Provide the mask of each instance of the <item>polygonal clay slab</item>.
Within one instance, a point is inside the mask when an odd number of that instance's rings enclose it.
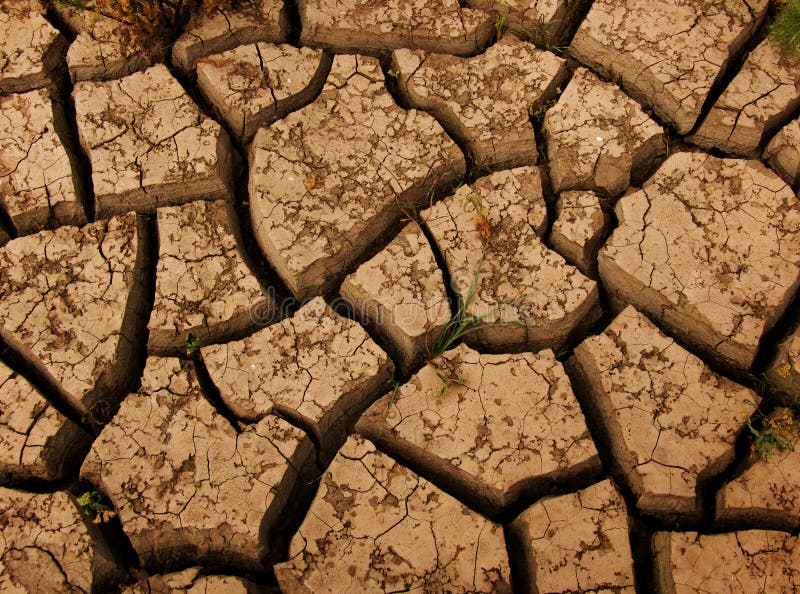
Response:
[[[559,196],[556,206],[556,219],[551,228],[550,241],[553,248],[569,262],[575,265],[585,274],[591,276],[596,274],[595,265],[596,257],[606,226],[606,219],[599,197],[592,192],[564,192]]]
[[[77,409],[85,411],[90,420],[102,421],[111,412],[102,400],[122,398],[121,392],[134,370],[135,327],[145,299],[143,274],[137,261],[139,242],[135,216],[129,215],[79,228],[65,227],[16,239],[8,243],[0,252],[0,332],[36,365],[40,367],[65,389],[65,395]]]
[[[527,560],[532,582],[530,590],[542,594],[572,592],[616,592],[627,594],[634,594],[633,562],[629,543],[627,510],[623,500],[609,479],[578,492],[542,500],[523,512],[512,525],[530,556]]]
[[[18,234],[28,234],[50,226],[85,224],[86,220],[82,204],[75,193],[69,157],[55,130],[53,113],[48,91],[40,90],[23,94],[11,95],[0,99],[0,203],[5,209]]]
[[[704,353],[730,367],[746,372],[753,362],[761,337],[777,322],[800,284],[800,205],[791,188],[757,161],[722,159],[699,153],[678,153],[671,156],[639,192],[627,195],[615,205],[619,225],[598,255],[599,272],[610,293],[649,314]]]
[[[798,444],[797,433],[798,421],[792,417],[791,410],[784,408],[778,408],[770,415],[770,419],[779,436],[790,439],[790,445],[795,448],[782,452],[776,447],[765,461],[753,453],[752,464],[743,473],[723,486],[717,497],[717,518],[728,525],[745,522],[753,523],[758,522],[781,529],[796,531],[800,525],[800,450],[796,449]]]
[[[470,186],[462,186],[451,196],[421,213],[444,257],[451,276],[453,288],[461,300],[466,300],[474,283],[476,288],[466,311],[467,316],[483,316],[478,330],[467,335],[467,340],[496,350],[557,348],[581,325],[591,323],[599,313],[597,285],[567,263],[556,253],[546,248],[537,235],[543,232],[546,224],[546,213],[538,169],[529,167],[499,172],[480,179]]]
[[[698,487],[724,470],[735,457],[734,442],[741,429],[741,420],[752,414],[759,399],[752,391],[710,371],[701,360],[661,333],[651,322],[632,307],[627,307],[602,334],[588,338],[575,349],[575,363],[589,389],[590,406],[601,419],[610,442],[615,461],[620,465],[638,499],[637,505],[644,512],[691,516],[699,513]]]
[[[505,19],[505,26],[512,32],[524,39],[530,40],[545,47],[557,47],[561,45],[586,3],[580,0],[466,0],[466,5],[472,8],[484,10]]]
[[[673,124],[681,135],[691,130],[714,83],[725,71],[730,60],[754,33],[767,13],[768,0],[754,0],[748,3],[716,0],[700,3],[689,0],[600,0],[595,2],[572,41],[569,52],[578,60],[612,80],[619,80],[633,97],[651,107],[663,119]]]
[[[198,201],[181,206],[158,209],[157,216],[159,243],[159,258],[156,274],[156,293],[148,328],[150,332],[148,347],[151,353],[178,353],[185,350],[187,333],[193,333],[203,345],[239,335],[254,327],[253,312],[271,303],[238,251],[236,240],[230,229],[228,205],[225,201],[208,202]]]
[[[0,13],[0,94],[22,92],[46,86],[49,82],[48,75],[56,66],[67,42],[51,24],[44,18],[42,4],[37,0],[15,0],[5,3]]]
[[[323,91],[314,103],[258,132],[250,149],[250,206],[255,235],[264,253],[299,300],[324,293],[340,281],[344,271],[373,243],[407,211],[427,201],[437,188],[450,186],[465,170],[464,156],[432,117],[419,111],[400,109],[386,90],[378,61],[369,57],[337,56]]]
[[[702,535],[694,532],[680,533],[659,532],[653,538],[656,566],[656,581],[660,592],[671,594],[678,592],[712,592],[716,594],[738,594],[744,592],[759,592],[781,594],[791,594],[800,590],[800,543],[797,538],[785,533],[757,530],[749,530],[723,534]]]
[[[120,572],[113,565],[111,553],[101,541],[91,536],[77,507],[66,493],[34,494],[0,488],[0,523],[3,527],[0,543],[0,591],[14,594],[56,592],[104,592]]]
[[[312,448],[305,434],[275,416],[267,416],[259,423],[238,433],[203,397],[186,361],[150,357],[147,362],[140,390],[126,398],[112,422],[103,429],[82,467],[81,476],[96,485],[109,497],[133,546],[144,563],[164,567],[190,562],[210,562],[251,570],[261,569],[271,528],[294,492],[298,473],[311,456]]]
[[[203,115],[178,82],[162,64],[119,80],[99,83],[81,82],[76,85],[74,93],[81,144],[91,162],[98,218],[132,210],[151,211],[160,206],[183,203],[199,198],[212,199],[229,197],[228,190],[232,156],[229,138],[217,123]]]
[[[666,143],[663,129],[650,118],[639,105],[627,96],[615,85],[601,81],[588,70],[579,67],[555,106],[548,110],[544,119],[543,128],[547,142],[547,152],[553,189],[557,193],[567,190],[595,190],[614,197],[621,195],[631,183],[641,181],[666,154]]]
[[[400,48],[416,49],[447,54],[467,55],[476,53],[488,45],[493,33],[493,18],[486,12],[461,8],[457,0],[358,0],[344,3],[339,0],[297,0],[301,23],[300,44],[326,48],[338,53],[361,53],[374,55]]]
[[[531,44],[520,41],[512,35],[508,35],[479,56],[467,58],[437,54],[428,55],[420,51],[399,50],[393,53],[392,66],[398,73],[399,87],[407,102],[413,106],[431,112],[454,137],[463,139],[471,152],[476,166],[482,169],[502,169],[534,164],[539,156],[529,113],[533,105],[551,96],[567,77],[565,62],[551,53],[538,50]]]
[[[290,417],[301,417],[312,432],[327,442],[332,428],[343,429],[342,424],[356,412],[364,409],[370,400],[386,383],[393,371],[393,363],[357,323],[337,315],[327,306],[322,298],[316,298],[298,311],[294,316],[239,341],[202,348],[202,354],[210,375],[220,391],[222,399],[235,415],[248,421],[256,421],[276,411],[287,411]]]
[[[197,61],[197,82],[201,92],[219,111],[240,140],[248,144],[258,129],[309,103],[319,92],[330,69],[331,58],[321,51],[284,45],[259,43],[243,46]]]
[[[27,479],[56,480],[63,477],[68,468],[74,468],[91,443],[91,437],[77,425],[59,413],[22,377],[0,362],[0,476],[5,483]]]
[[[766,376],[770,385],[791,397],[800,398],[800,323],[791,334],[790,334],[778,345],[776,354],[767,371]]]
[[[239,577],[223,575],[200,575],[202,567],[193,567],[180,572],[154,576],[126,588],[121,593],[126,594],[210,594],[214,593],[227,594],[247,594],[252,591],[256,591],[257,586],[253,583]]]
[[[312,592],[343,592],[351,588],[367,592],[412,591],[440,592],[510,592],[510,576],[502,528],[470,510],[411,471],[375,450],[371,444],[353,435],[347,441],[323,477],[316,497],[300,529],[291,542],[288,561],[275,566],[275,574],[283,591],[289,593]]]
[[[395,394],[390,393],[374,404],[356,425],[356,431],[399,459],[414,459],[416,467],[428,467],[428,472],[447,477],[447,485],[478,499],[488,500],[495,513],[521,493],[541,495],[550,483],[565,483],[581,474],[599,474],[600,462],[582,413],[563,368],[548,349],[537,354],[499,355],[481,355],[463,344],[427,365]],[[448,386],[442,376],[453,381]]]
[[[174,44],[171,57],[176,66],[188,74],[203,57],[229,50],[241,45],[259,42],[280,43],[287,41],[289,26],[283,0],[238,0],[234,2],[216,2],[213,10],[201,11],[194,15],[185,32]]]
[[[345,279],[340,289],[341,296],[352,306],[362,318],[374,325],[379,333],[398,350],[399,366],[407,373],[424,355],[429,355],[440,333],[452,316],[443,277],[430,246],[420,227],[412,222],[381,252]]]
[[[797,188],[800,183],[800,119],[795,119],[780,130],[766,147],[763,157],[771,164],[779,175],[788,183]]]
[[[97,80],[108,80],[125,76],[152,65],[157,58],[164,55],[166,40],[137,35],[132,27],[126,25],[118,20],[106,17],[96,11],[77,9],[62,2],[55,2],[50,5],[54,13],[77,35],[67,51],[67,64],[72,81]]]
[[[761,43],[748,57],[741,69],[719,98],[698,129],[688,140],[705,148],[716,148],[727,152],[754,158],[759,158],[761,140],[765,132],[772,130],[800,106],[800,58],[781,50],[770,38]]]

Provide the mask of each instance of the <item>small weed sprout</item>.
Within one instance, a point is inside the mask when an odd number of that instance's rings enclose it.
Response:
[[[500,40],[508,29],[508,24],[507,19],[505,15],[500,15],[495,21],[494,26],[496,33],[497,40]]]
[[[774,42],[785,52],[796,56],[800,55],[800,0],[780,0],[778,3],[778,9],[774,20],[769,27],[769,33]]]
[[[116,516],[116,512],[103,502],[102,495],[96,491],[86,491],[76,499],[76,502],[84,514],[92,518],[92,522],[96,524],[106,523]]]
[[[755,454],[764,462],[768,462],[775,449],[780,453],[795,450],[795,444],[800,436],[800,425],[793,415],[800,410],[800,402],[795,398],[788,409],[784,409],[771,416],[765,415],[759,407],[749,400],[744,400],[745,404],[755,406],[757,411],[753,418],[746,418],[744,422],[751,440],[751,452]]]
[[[387,76],[392,79],[396,79],[400,76],[401,72],[399,69],[396,69],[392,68],[387,71]]]
[[[394,378],[390,378],[387,383],[392,389],[392,390],[387,406],[386,410],[384,414],[384,418],[387,418],[390,412],[392,406],[396,404],[399,393],[401,387],[401,383]]]
[[[193,357],[199,352],[200,346],[200,342],[197,336],[193,333],[189,332],[186,337],[185,345],[185,349],[187,357]]]

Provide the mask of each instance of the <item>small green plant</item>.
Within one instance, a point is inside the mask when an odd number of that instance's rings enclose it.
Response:
[[[390,412],[392,406],[395,405],[399,394],[399,391],[401,387],[401,383],[394,378],[390,378],[387,382],[392,389],[391,393],[384,416],[384,418],[387,418]]]
[[[76,499],[76,502],[84,514],[92,518],[92,522],[97,524],[109,522],[117,514],[107,505],[103,501],[102,495],[96,491],[86,491]]]
[[[500,15],[495,21],[494,26],[496,33],[497,39],[500,40],[508,28],[508,24],[507,19],[505,15]]]
[[[396,79],[400,76],[401,72],[399,69],[396,69],[392,68],[387,71],[387,76],[392,79]]]
[[[453,377],[437,369],[436,371],[437,377],[441,380],[441,384],[434,393],[434,397],[438,399],[442,397],[452,384],[465,385],[464,379],[460,377]]]
[[[765,415],[759,407],[749,400],[743,402],[756,407],[756,414],[744,421],[751,439],[751,451],[767,463],[775,450],[779,452],[794,451],[795,444],[800,436],[800,427],[794,415],[800,412],[800,403],[795,398],[789,408],[785,408],[771,415]]]
[[[190,332],[186,335],[185,348],[187,357],[192,357],[196,355],[199,351],[201,345],[199,340],[197,336]]]
[[[784,52],[796,55],[800,55],[800,0],[780,0],[778,8],[775,18],[769,27],[769,33],[771,38]]]

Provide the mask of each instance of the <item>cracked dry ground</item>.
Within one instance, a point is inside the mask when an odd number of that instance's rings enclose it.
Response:
[[[778,427],[788,446],[797,441],[800,378],[800,59],[781,54],[766,36],[768,0],[296,0],[252,0],[190,20],[169,47],[136,46],[119,24],[58,6],[43,14],[35,0],[20,0],[0,17],[0,592],[787,592],[800,592],[800,444],[761,456],[752,436]],[[472,319],[468,333],[439,347],[453,317]]]

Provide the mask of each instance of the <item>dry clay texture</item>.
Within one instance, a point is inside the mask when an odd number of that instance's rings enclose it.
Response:
[[[800,106],[800,57],[782,52],[770,38],[759,44],[751,54],[735,78],[727,87],[699,128],[690,138],[692,142],[706,148],[716,148],[732,153],[754,158],[758,158],[763,135],[781,123]]]
[[[112,411],[104,409],[106,398],[121,398],[126,377],[131,373],[135,320],[127,314],[128,302],[142,301],[142,282],[136,266],[139,239],[135,216],[129,215],[80,228],[66,226],[10,241],[0,252],[0,337],[16,345],[44,373],[56,380],[73,406],[100,419]]]
[[[466,304],[466,315],[481,316],[481,328],[467,336],[467,340],[495,350],[559,348],[581,324],[590,323],[599,313],[597,285],[543,244],[539,236],[546,227],[547,216],[539,171],[531,166],[493,173],[469,186],[462,186],[452,195],[421,214],[444,258],[454,291]]]
[[[98,216],[105,217],[130,210],[151,211],[160,206],[184,202],[200,198],[223,198],[229,195],[228,185],[232,158],[230,140],[219,124],[204,115],[165,66],[160,65],[121,79],[107,82],[81,82],[76,85],[74,94],[81,145],[91,161],[93,182]]]
[[[11,592],[262,592],[539,592],[799,592],[800,452],[777,448],[764,460],[747,427],[795,429],[800,421],[788,407],[800,393],[800,248],[798,64],[762,38],[768,0],[240,0],[197,14],[167,43],[138,39],[120,22],[33,0],[0,1],[0,590]],[[442,354],[436,344],[458,311],[476,322]],[[114,519],[96,526],[82,493],[106,504]]]
[[[301,29],[300,42],[312,46],[323,47],[339,53],[360,53],[375,55],[402,48],[415,49],[459,55],[469,55],[479,51],[488,45],[494,32],[492,15],[482,11],[462,8],[458,0],[355,0],[344,2],[337,0],[297,0]]]
[[[320,50],[262,43],[238,47],[223,53],[210,56],[197,64],[198,85],[204,96],[217,107],[225,120],[237,136],[245,142],[251,141],[259,127],[266,125],[309,103],[323,85],[331,64],[330,58]]]
[[[743,592],[771,592],[783,594],[790,594],[800,589],[800,543],[797,538],[784,533],[759,530],[752,530],[725,534],[705,535],[694,533],[657,533],[653,539],[657,568],[657,581],[661,591],[666,593],[687,592],[711,592],[723,594]]]
[[[576,363],[589,388],[591,399],[590,407],[602,421],[616,462],[620,465],[637,499],[639,508],[647,512],[690,516],[700,511],[698,488],[726,468],[734,459],[734,442],[745,418],[752,414],[759,399],[753,392],[710,371],[701,360],[664,335],[645,317],[628,306],[602,334],[585,340],[575,351]]]
[[[579,68],[554,107],[546,112],[543,129],[547,143],[547,156],[554,191],[577,190],[595,190],[612,197],[620,196],[631,184],[631,180],[641,180],[667,154],[663,129],[647,116],[638,105],[614,85],[602,82],[588,70]]]
[[[364,322],[373,325],[386,341],[396,347],[398,363],[404,372],[409,372],[422,358],[430,356],[436,341],[451,317],[450,307],[442,274],[430,245],[419,225],[413,222],[407,226],[386,248],[347,277],[340,287],[340,294],[355,310]]]
[[[241,335],[255,326],[255,312],[272,309],[272,302],[264,293],[257,279],[249,269],[238,251],[236,240],[230,229],[230,213],[228,205],[223,201],[197,201],[185,205],[159,209],[157,215],[159,243],[159,260],[156,271],[156,293],[149,324],[149,346],[151,352],[167,353],[185,351],[186,335],[191,332],[204,344],[221,341],[227,337]]]
[[[283,420],[271,415],[241,431],[234,427],[205,400],[188,363],[169,358],[149,358],[145,369],[140,390],[126,398],[114,420],[102,430],[81,469],[81,474],[108,495],[137,553],[145,563],[158,566],[178,565],[189,562],[221,563],[240,570],[259,570],[267,553],[270,530],[291,497],[299,474],[311,454],[311,446],[307,436]]]
[[[376,59],[351,56],[336,56],[324,90],[312,104],[258,132],[251,147],[250,210],[256,237],[264,253],[299,300],[329,291],[350,265],[377,239],[410,210],[429,199],[436,187],[452,183],[464,170],[464,157],[432,117],[416,110],[399,109],[383,85],[383,74]]]
[[[43,89],[22,94],[11,95],[0,99],[0,201],[18,234],[25,234],[40,230],[48,226],[85,224],[86,220],[82,203],[76,196],[69,157],[55,130],[49,93]]]
[[[252,422],[277,411],[286,416],[305,419],[305,424],[322,441],[329,441],[327,433],[333,428],[341,429],[343,423],[369,404],[368,398],[385,386],[393,370],[392,362],[359,325],[334,313],[321,298],[315,298],[292,317],[258,332],[240,341],[203,348],[202,353],[210,375],[220,390],[221,398],[238,417]]]
[[[376,450],[369,442],[357,437],[350,437],[323,476],[320,488],[302,525],[291,543],[288,562],[274,566],[282,591],[296,593],[324,592],[337,593],[352,589],[367,592],[409,591],[511,593],[509,563],[504,544],[502,528],[477,514],[394,460]]]
[[[481,355],[464,344],[426,366],[395,394],[388,395],[376,402],[356,426],[356,432],[379,444],[381,448],[448,477],[450,484],[458,483],[468,497],[485,497],[496,512],[521,491],[541,494],[544,479],[567,482],[575,474],[597,472],[599,460],[579,406],[560,363],[556,361],[551,351],[543,351],[537,355]],[[457,380],[443,384],[442,376]]]
[[[49,82],[48,74],[54,69],[58,62],[58,54],[67,45],[59,33],[44,17],[41,5],[37,0],[16,0],[3,4],[0,14],[0,93],[12,93],[28,91],[46,86]]]
[[[762,335],[773,327],[800,286],[800,203],[786,183],[758,162],[718,158],[700,153],[675,153],[639,191],[625,196],[615,205],[619,225],[599,254],[599,273],[610,291],[653,317],[716,360],[746,373],[753,363]]]
[[[633,97],[652,107],[661,118],[674,126],[680,134],[686,134],[692,129],[715,81],[725,70],[732,55],[739,50],[751,36],[766,15],[768,1],[732,2],[721,0],[698,2],[691,0],[599,0],[594,3],[571,43],[569,51],[575,58],[613,80],[618,80]]]
[[[484,169],[502,169],[534,164],[539,156],[530,119],[534,106],[552,96],[567,76],[563,60],[551,53],[538,50],[531,44],[520,41],[510,34],[478,57],[466,58],[401,50],[394,52],[392,62],[394,71],[398,72],[401,92],[412,106],[431,112],[455,138],[463,139],[472,154],[475,166]]]

